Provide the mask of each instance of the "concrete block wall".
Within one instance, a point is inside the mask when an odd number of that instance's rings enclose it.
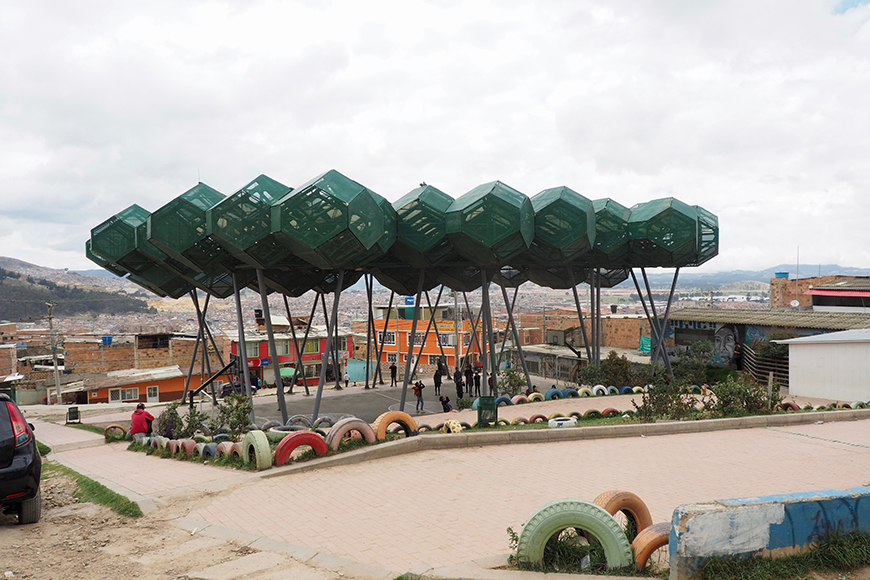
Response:
[[[870,487],[859,487],[846,490],[831,490],[724,500],[679,506],[673,514],[669,546],[671,580],[687,580],[693,578],[708,559],[715,557],[785,556],[805,550],[828,533],[859,531],[870,534]]]

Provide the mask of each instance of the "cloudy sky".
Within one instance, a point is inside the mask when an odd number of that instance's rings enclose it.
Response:
[[[795,260],[799,246],[801,263],[870,267],[867,223],[870,216],[870,8],[865,1],[793,0],[561,0],[534,2],[445,0],[249,2],[148,2],[7,0],[0,4],[0,254],[53,268],[93,269],[82,249],[92,227],[135,202],[152,212],[201,180],[228,195],[261,173],[294,187],[332,167],[393,201],[425,181],[456,197],[484,182],[500,180],[531,196],[543,189],[564,184],[591,199],[610,197],[627,206],[668,195],[706,208],[720,217],[720,254],[702,270],[759,269]]]

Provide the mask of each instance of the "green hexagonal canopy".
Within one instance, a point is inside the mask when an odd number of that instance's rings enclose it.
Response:
[[[129,272],[125,269],[100,257],[93,252],[91,248],[91,241],[89,238],[85,243],[85,254],[88,259],[119,277],[127,276]]]
[[[638,204],[632,207],[629,222],[629,242],[632,264],[654,267],[675,267],[695,262],[698,258],[697,219],[697,211],[694,206],[690,206],[672,197],[668,197]]]
[[[447,238],[445,220],[445,213],[454,200],[442,191],[430,185],[424,185],[413,190],[392,204],[397,214],[397,238],[390,252],[404,263],[414,268],[427,268],[439,265],[453,256],[454,250]]]
[[[385,213],[374,194],[365,187],[334,170],[330,170],[306,183],[273,204],[271,231],[280,242],[292,252],[316,267],[326,269],[350,269],[360,266],[360,262],[388,231],[395,232],[395,226],[384,225]]]
[[[566,187],[558,187],[544,190],[535,195],[531,200],[535,215],[535,235],[530,247],[520,259],[532,266],[542,264],[567,264],[587,255],[593,246],[596,234],[595,213],[592,202],[578,193]]]
[[[595,212],[595,241],[592,249],[589,254],[588,265],[605,268],[625,266],[629,265],[628,223],[631,213],[628,208],[609,198],[592,201]]]
[[[569,271],[569,267],[573,271],[575,284],[580,284],[587,281],[588,269],[579,265],[574,264],[569,266],[552,266],[548,268],[531,268],[527,270],[527,276],[531,281],[540,286],[556,289],[570,289],[572,286]]]
[[[698,245],[697,260],[686,264],[686,266],[697,266],[702,264],[715,257],[718,253],[719,230],[717,216],[705,209],[696,205],[695,207],[698,219]]]
[[[407,296],[416,295],[419,282],[419,275],[420,269],[416,269],[408,267],[400,268],[375,268],[371,270],[372,273],[382,285],[398,294]],[[424,270],[424,280],[422,290],[427,291],[437,287],[440,283],[436,276],[436,272],[432,270]]]
[[[534,213],[529,197],[503,183],[497,181],[478,186],[453,202],[447,210],[445,224],[448,237],[460,255],[471,263],[484,268],[499,268],[529,248],[534,235]]]

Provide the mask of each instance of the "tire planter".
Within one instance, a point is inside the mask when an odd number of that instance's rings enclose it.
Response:
[[[148,445],[153,448],[157,448],[158,446],[158,441],[159,437],[153,437],[150,439],[150,443]]]
[[[529,423],[534,423],[548,421],[548,417],[542,414],[536,414],[529,417]]]
[[[288,462],[291,455],[294,450],[301,446],[310,446],[318,456],[326,455],[328,449],[326,443],[322,437],[312,431],[298,431],[287,435],[281,440],[275,452],[275,466],[281,466]]]
[[[281,422],[274,420],[270,420],[265,422],[264,422],[260,429],[265,432],[267,432],[272,428],[277,426],[281,426],[282,424]]]
[[[627,409],[620,412],[621,416],[635,417],[637,413],[634,409]]]
[[[311,420],[307,416],[303,415],[295,415],[290,417],[285,424],[287,426],[298,425],[302,425],[305,429],[310,429],[312,425]]]
[[[217,454],[217,443],[208,443],[203,445],[201,455],[203,459],[212,459],[216,458]]]
[[[544,395],[538,392],[533,392],[535,393],[531,393],[528,397],[529,402],[540,402],[545,400]]]
[[[696,385],[691,385],[689,388],[689,392],[693,394],[702,394],[702,390],[700,386]]]
[[[499,396],[495,401],[497,406],[499,406],[512,405],[513,403],[511,399],[509,397],[505,396]]]
[[[464,421],[460,421],[460,424],[465,430],[470,429],[477,427],[477,422],[472,423],[474,424],[468,424],[470,423]]]
[[[168,447],[170,451],[170,456],[174,456],[179,452],[180,448],[180,444],[178,440],[170,440],[168,444]]]
[[[529,398],[524,395],[519,394],[515,396],[511,399],[513,405],[524,404],[529,403]]]
[[[328,427],[332,427],[336,422],[332,417],[328,416],[322,416],[315,421],[312,426],[313,429]]]
[[[269,469],[272,465],[271,449],[265,433],[259,430],[247,432],[242,443],[242,460],[245,465],[253,463],[258,471]]]
[[[232,450],[234,443],[230,441],[222,441],[216,445],[216,452],[215,456],[218,457],[227,456],[231,455]]]
[[[122,426],[117,424],[113,424],[108,426],[104,430],[104,438],[108,438],[110,433],[113,432],[120,431],[120,435],[123,437],[126,437],[128,431]]]
[[[645,567],[651,555],[658,549],[664,546],[668,545],[671,528],[671,524],[667,522],[657,523],[646,528],[636,536],[632,542],[631,547],[634,553],[634,557],[636,569],[640,570]]]
[[[266,431],[266,435],[268,440],[273,443],[278,443],[285,437],[291,433],[298,430],[294,427],[287,427],[281,425],[275,426]]]
[[[600,413],[604,416],[614,415],[618,415],[619,414],[619,410],[615,408],[606,408]]]
[[[184,453],[189,456],[192,452],[197,443],[194,439],[183,439],[179,441],[180,448],[179,451]]]
[[[645,392],[643,387],[642,387],[637,386],[633,388],[633,393],[637,394],[641,394]]]
[[[596,409],[588,409],[590,410],[585,411],[583,415],[584,418],[588,418],[590,419],[595,418],[599,418],[603,416],[601,412],[602,411],[600,411]]]
[[[562,398],[577,398],[580,396],[577,390],[572,388],[567,388],[561,391]]]
[[[554,388],[547,391],[545,395],[545,400],[556,400],[561,399],[562,394],[560,390]]]
[[[476,410],[478,409],[480,400],[478,396],[473,402],[471,408],[472,410]]]
[[[229,435],[225,433],[219,433],[213,437],[213,441],[218,443],[220,442],[229,441],[230,439]]]
[[[157,448],[162,451],[164,449],[165,449],[168,444],[170,440],[168,438],[162,437],[158,437],[157,440]]]
[[[619,390],[617,387],[613,386],[608,386],[607,389],[607,395],[617,395],[619,394]]]
[[[787,411],[791,411],[795,412],[800,410],[799,406],[792,402],[784,402],[781,406],[782,410]]]
[[[525,524],[519,537],[517,548],[517,557],[519,562],[540,566],[543,558],[544,548],[550,538],[568,528],[581,529],[595,537],[601,544],[604,550],[608,569],[628,567],[632,561],[631,549],[623,531],[614,518],[605,510],[592,502],[576,499],[563,499],[547,503],[533,514]]]
[[[417,426],[415,420],[408,414],[402,411],[389,411],[379,416],[372,425],[372,429],[376,435],[377,440],[384,440],[386,437],[386,432],[389,425],[395,422],[399,424],[401,428],[404,432],[406,437],[417,436]]]
[[[528,422],[525,418],[521,417],[517,417],[511,421],[511,425],[524,425],[528,423]]]
[[[607,395],[607,388],[602,385],[597,385],[591,389],[594,396],[603,396]]]
[[[445,421],[441,429],[441,433],[458,433],[462,432],[463,428],[459,421],[452,419]]]
[[[206,436],[211,436],[211,432],[209,428],[206,424],[202,423],[197,431]]]
[[[426,424],[418,424],[418,433],[429,432],[427,431],[432,431],[432,427],[430,425]]]
[[[812,405],[810,404],[806,404],[801,407],[801,410],[806,411],[811,411],[814,409]]]
[[[584,387],[578,390],[578,394],[582,397],[590,397],[594,395],[593,390],[587,387]]]
[[[229,455],[234,456],[242,458],[244,451],[242,442],[235,442],[231,446]]]
[[[572,411],[567,415],[569,416],[577,418],[578,420],[582,418],[583,416],[584,415],[580,412],[575,410],[576,411]]]
[[[633,394],[634,392],[633,388],[628,386],[625,386],[620,389],[620,394]]]
[[[190,458],[197,458],[202,457],[203,451],[206,444],[204,443],[197,443],[194,447],[190,454]]]
[[[618,512],[622,512],[626,517],[630,521],[635,525],[636,534],[638,534],[652,525],[652,519],[648,508],[641,498],[635,494],[627,491],[619,490],[611,490],[599,494],[592,502],[601,507],[606,511],[613,516]]]
[[[551,420],[557,418],[565,418],[566,416],[567,415],[561,412],[554,412],[547,417],[547,420]]]
[[[867,404],[862,401],[856,401],[852,403],[852,409],[863,409],[867,408]]]
[[[355,431],[361,434],[370,445],[377,441],[377,436],[371,425],[361,419],[354,417],[350,417],[338,421],[329,431],[325,439],[325,445],[332,450],[338,450],[340,443],[348,433]]]

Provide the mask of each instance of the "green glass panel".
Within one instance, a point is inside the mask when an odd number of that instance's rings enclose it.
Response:
[[[147,220],[148,211],[139,206],[134,204],[103,222],[91,230],[91,250],[108,262],[116,263],[135,250],[135,228]]]
[[[411,268],[403,268],[380,268],[372,270],[373,274],[382,285],[400,295],[409,296],[416,295],[419,282],[419,270],[415,270]],[[424,276],[423,291],[431,290],[439,285],[434,272],[430,271],[425,271]]]
[[[568,266],[555,266],[547,268],[530,268],[527,272],[528,278],[537,285],[555,289],[570,289],[572,286]],[[588,270],[580,266],[573,265],[569,267],[574,271],[574,280],[575,284],[580,284],[587,281]]]
[[[91,240],[86,240],[85,245],[85,254],[88,259],[119,277],[125,277],[128,273],[126,270],[104,259],[93,252],[91,248]]]
[[[535,214],[535,235],[525,261],[531,265],[545,263],[554,264],[571,262],[588,253],[595,242],[595,212],[591,201],[567,187],[559,187],[545,190],[534,196],[531,201]]]
[[[718,246],[719,236],[718,217],[700,206],[694,206],[696,210],[698,218],[698,255],[696,260],[685,265],[690,266],[696,266],[704,263],[718,255]]]
[[[636,266],[653,267],[672,267],[696,261],[697,256],[697,213],[694,207],[688,205],[674,198],[663,198],[635,205],[631,210],[629,228],[631,263]]]
[[[589,254],[588,263],[593,266],[600,267],[611,267],[628,266],[629,253],[628,238],[628,221],[631,213],[629,209],[609,198],[592,201],[595,214],[595,241],[592,249]]]

